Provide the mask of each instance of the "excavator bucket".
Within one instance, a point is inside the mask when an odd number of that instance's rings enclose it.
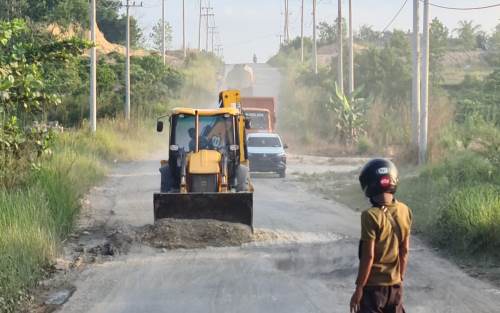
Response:
[[[155,221],[163,218],[190,219],[212,219],[226,222],[239,223],[247,225],[253,230],[253,193],[249,192],[241,192],[235,193],[230,192],[226,193],[154,193],[154,217]]]

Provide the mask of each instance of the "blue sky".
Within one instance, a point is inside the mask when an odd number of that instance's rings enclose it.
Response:
[[[282,12],[284,0],[210,0],[211,5],[214,9],[215,19],[219,34],[218,41],[223,45],[225,60],[229,63],[237,63],[250,62],[254,52],[258,57],[263,62],[276,53],[279,46],[279,35],[282,31],[283,25],[283,17]],[[382,30],[401,6],[404,0],[353,0],[353,20],[355,29],[364,24],[373,26],[374,29]],[[450,30],[454,29],[460,20],[473,20],[476,24],[480,24],[483,30],[491,32],[496,24],[500,23],[500,7],[478,11],[452,11],[431,7],[431,17],[438,17]],[[144,8],[135,8],[131,10],[132,14],[137,17],[147,36],[153,25],[161,18],[161,0],[143,0]],[[180,48],[182,40],[182,0],[166,0],[166,19],[173,27],[173,48]],[[199,0],[185,0],[186,6],[186,34],[188,48],[198,48],[198,24]],[[337,0],[318,0],[318,22],[325,21],[331,23],[337,17]],[[301,0],[289,0],[290,20],[290,37],[294,37],[300,34],[300,6]],[[451,6],[462,7],[486,5],[499,3],[500,0],[431,0],[432,3]],[[408,0],[405,8],[389,29],[396,28],[406,30],[411,29],[412,21],[412,0]],[[305,35],[312,35],[312,0],[305,0]],[[347,16],[348,0],[343,0],[343,15]],[[203,0],[204,6],[209,0]]]

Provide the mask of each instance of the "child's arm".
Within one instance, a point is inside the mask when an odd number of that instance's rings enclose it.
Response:
[[[373,239],[368,241],[362,241],[362,250],[361,259],[359,265],[358,276],[355,284],[359,287],[364,287],[368,280],[373,263],[374,259],[374,255],[375,243]]]
[[[358,312],[360,308],[360,304],[363,294],[363,288],[366,284],[368,280],[373,262],[374,258],[374,250],[375,245],[374,240],[366,240],[362,242],[362,250],[360,263],[358,272],[358,276],[356,282],[356,288],[354,293],[351,298],[350,305],[350,312],[354,313]]]
[[[410,243],[410,236],[408,235],[403,241],[400,246],[399,249],[400,270],[400,275],[402,281],[406,272],[408,260]]]

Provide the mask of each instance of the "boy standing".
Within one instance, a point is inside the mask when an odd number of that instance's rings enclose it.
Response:
[[[394,196],[399,181],[397,168],[391,161],[383,159],[374,159],[367,163],[362,170],[359,178],[362,189],[373,206],[361,214],[361,238],[359,250],[360,260],[358,276],[356,282],[356,289],[351,299],[350,307],[351,313],[404,313],[403,300],[403,290],[402,283],[406,270],[408,258],[410,231],[412,220],[411,210],[404,204],[396,200]]]

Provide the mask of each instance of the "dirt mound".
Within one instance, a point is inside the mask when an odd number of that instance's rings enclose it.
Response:
[[[158,221],[153,225],[145,225],[140,232],[139,241],[157,248],[176,249],[181,248],[190,249],[210,247],[237,246],[253,241],[251,228],[242,224],[230,223],[213,220],[204,219],[196,220],[164,219]]]
[[[78,26],[73,24],[67,27],[62,27],[56,24],[49,24],[47,27],[47,31],[53,35],[60,39],[67,39],[71,38],[75,36],[89,40],[90,40],[90,30],[85,30]],[[105,37],[98,27],[96,27],[96,46],[99,53],[108,54],[114,52],[125,55],[125,47],[121,45],[109,42]],[[145,56],[150,54],[150,52],[146,50],[142,49],[131,49],[130,55],[135,56]]]

